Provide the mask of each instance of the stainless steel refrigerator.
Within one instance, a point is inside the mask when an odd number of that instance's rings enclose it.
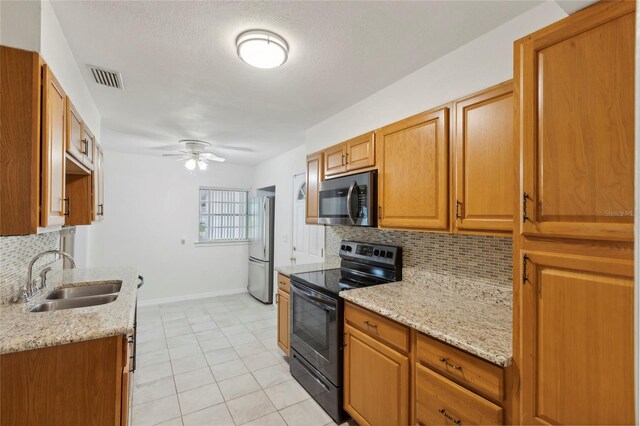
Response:
[[[249,202],[249,235],[250,239],[249,260],[249,275],[248,290],[251,295],[258,300],[266,304],[273,304],[273,277],[274,273],[273,263],[274,217],[275,198],[269,196],[259,197],[251,198]]]

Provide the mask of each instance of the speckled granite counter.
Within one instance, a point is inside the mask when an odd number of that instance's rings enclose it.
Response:
[[[50,273],[47,287],[35,298],[27,303],[10,304],[0,305],[0,354],[15,352],[129,333],[133,332],[137,286],[137,271],[132,268],[93,268],[91,269],[72,269]],[[58,288],[92,284],[102,281],[123,281],[119,295],[115,301],[103,305],[47,312],[30,313],[29,309],[42,301],[47,294]]]
[[[327,256],[324,263],[317,263],[294,265],[290,265],[279,267],[275,267],[276,271],[284,275],[289,276],[292,274],[331,269],[340,268],[340,258],[337,256]]]
[[[511,365],[512,353],[512,293],[510,288],[481,284],[436,274],[420,272],[406,268],[403,272],[403,281],[341,292],[340,297],[357,304],[484,359],[501,366]]]

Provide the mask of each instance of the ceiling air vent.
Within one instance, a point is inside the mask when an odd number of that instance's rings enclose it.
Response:
[[[124,90],[121,74],[119,72],[111,71],[103,69],[90,65],[88,65],[94,79],[97,84],[106,86],[122,90]]]

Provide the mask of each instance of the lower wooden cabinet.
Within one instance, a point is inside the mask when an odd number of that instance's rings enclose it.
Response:
[[[345,325],[344,370],[344,409],[361,425],[404,425],[409,424],[410,400],[409,396],[410,386],[410,365],[409,358],[383,343],[348,325]]]
[[[282,274],[278,274],[278,289],[276,297],[277,309],[277,342],[279,347],[289,356],[290,340],[290,284],[289,277]]]
[[[129,338],[122,335],[0,355],[0,423],[4,425],[127,425],[130,411],[131,383]]]
[[[344,327],[344,408],[359,425],[376,426],[400,425],[485,424],[498,425],[510,420],[510,406],[511,400],[505,391],[509,369],[498,366],[420,333],[413,329],[350,302],[345,302]]]
[[[306,193],[306,216],[305,221],[309,224],[318,224],[319,206],[319,187],[320,183],[323,179],[323,153],[320,152],[307,156]]]

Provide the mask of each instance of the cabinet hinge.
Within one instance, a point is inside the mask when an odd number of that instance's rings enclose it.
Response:
[[[528,257],[526,254],[523,256],[522,267],[522,283],[524,284],[528,282],[527,265]]]

